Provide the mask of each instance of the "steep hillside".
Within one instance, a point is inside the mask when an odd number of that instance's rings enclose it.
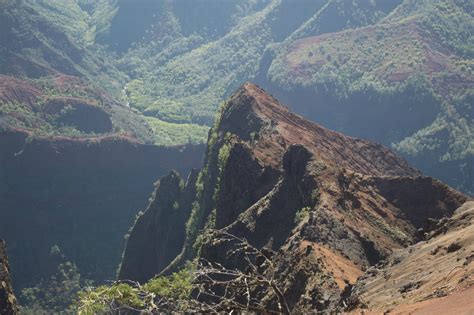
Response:
[[[380,312],[409,312],[416,315],[418,310],[427,313],[467,313],[473,309],[472,301],[474,286],[474,204],[471,200],[455,211],[452,217],[438,222],[433,232],[429,233],[427,240],[395,252],[391,258],[382,264],[370,269],[358,282],[352,290],[351,295],[347,300],[350,308],[355,308]]]
[[[176,3],[163,1],[147,2],[147,6],[141,7],[134,5],[119,5],[119,10],[111,29],[128,27],[129,23],[120,20],[132,19],[139,13],[149,9],[141,23],[135,25],[140,33],[136,47],[132,47],[121,59],[122,68],[134,79],[127,85],[127,92],[131,106],[137,108],[146,114],[168,122],[177,123],[189,122],[211,126],[216,110],[220,103],[245,81],[257,76],[262,65],[261,61],[267,49],[274,44],[305,34],[315,34],[317,28],[327,25],[327,21],[341,21],[326,29],[337,30],[369,23],[377,20],[385,14],[382,8],[392,6],[380,5],[378,1],[371,4],[360,1],[364,5],[347,4],[343,1],[308,1],[269,0],[249,1],[231,1],[225,5],[218,1],[206,3],[206,13],[202,11],[202,1]],[[198,18],[188,17],[190,12],[203,12]],[[123,44],[127,43],[127,39],[117,36],[117,40],[124,40]],[[351,17],[346,17],[352,12],[357,12]],[[141,24],[148,22],[148,28]],[[182,11],[186,6],[186,16]]]
[[[116,134],[134,138],[143,143],[154,143],[154,134],[143,117],[115,100],[106,92],[83,79],[76,77],[64,75],[49,76],[34,80],[20,80],[10,76],[0,75],[0,127],[2,131],[21,129],[36,137],[64,136],[77,138]]]
[[[344,133],[373,140],[395,149],[417,167],[467,193],[473,194],[472,86],[473,82],[472,57],[472,3],[468,0],[379,0],[375,1],[357,0],[303,0],[173,1],[165,0],[132,2],[128,1],[73,1],[67,4],[60,1],[21,1],[21,6],[11,0],[2,2],[5,28],[13,30],[6,34],[7,43],[2,54],[3,73],[36,77],[55,72],[84,76],[145,115],[154,143],[166,145],[204,142],[219,104],[246,80],[255,81],[288,104],[298,104],[292,109],[308,118]]]
[[[5,248],[5,242],[2,240],[0,240],[0,314],[12,315],[17,313],[18,309],[16,299],[12,289],[10,270]]]
[[[262,7],[270,1],[266,0],[208,1],[199,0],[195,1],[183,1],[149,0],[142,1],[138,4],[123,0],[116,2],[117,13],[113,16],[109,31],[99,40],[110,45],[112,49],[123,53],[139,44],[143,45],[147,42],[154,42],[155,50],[160,42],[178,40],[191,36],[195,36],[207,39],[218,38],[226,33],[245,15]],[[166,48],[162,44],[161,49]]]
[[[472,16],[472,4],[468,1],[414,1],[405,1],[379,22],[369,26],[290,41],[281,46],[269,68],[265,82],[269,89],[284,100],[297,104],[294,109],[308,117],[337,130],[353,135],[375,140],[396,149],[422,170],[468,192],[473,192],[473,135],[472,86],[474,82],[474,73],[472,67],[472,31],[474,27]]]
[[[145,282],[157,274],[167,274],[179,270],[187,260],[198,258],[246,273],[252,270],[248,256],[239,255],[239,242],[219,241],[218,235],[222,233],[245,240],[254,247],[262,250],[271,265],[257,265],[261,276],[271,273],[274,284],[282,294],[277,298],[270,289],[256,286],[247,293],[252,295],[251,309],[278,310],[282,298],[290,311],[301,312],[336,309],[348,288],[371,266],[390,256],[395,251],[424,239],[420,229],[429,233],[431,220],[451,216],[456,208],[467,200],[466,196],[431,178],[423,176],[388,149],[367,141],[349,137],[314,124],[291,112],[258,87],[247,83],[242,86],[223,106],[209,137],[204,166],[198,176],[191,175],[184,185],[174,172],[161,179],[146,212],[137,219],[127,243],[121,268],[119,278]],[[169,229],[169,221],[181,228]],[[243,298],[236,293],[236,302]],[[195,188],[194,199],[189,198]],[[182,220],[187,213],[190,218]]]
[[[39,136],[57,135],[78,137],[117,133],[126,134],[147,143],[154,142],[154,133],[140,114],[116,101],[127,76],[117,70],[110,58],[102,56],[99,48],[92,45],[96,30],[92,25],[92,17],[75,2],[66,4],[61,1],[51,1],[7,0],[0,2],[0,26],[2,30],[2,46],[0,50],[0,126],[2,130],[22,129]],[[104,3],[100,1],[95,4],[95,13],[103,12]]]
[[[9,75],[36,78],[60,73],[75,76],[85,77],[90,80],[99,82],[110,90],[118,93],[126,80],[126,76],[115,68],[113,61],[97,49],[87,46],[93,39],[94,32],[91,30],[92,26],[87,24],[88,16],[86,12],[81,9],[75,1],[71,1],[67,4],[60,1],[2,0],[0,4],[0,27],[2,31],[2,46],[0,50],[0,73]]]
[[[122,263],[118,277],[122,279],[132,279],[143,282],[149,280],[168,265],[180,252],[185,240],[184,226],[190,215],[196,192],[197,171],[192,172],[184,183],[179,174],[173,171],[167,176],[163,177],[158,181],[149,205],[143,214],[137,218],[127,242],[126,258]],[[136,262],[139,262],[140,268],[137,268]],[[156,229],[157,225],[163,228]]]
[[[8,241],[14,285],[17,290],[36,284],[42,278],[46,279],[54,268],[50,255],[52,247],[58,246],[67,259],[75,263],[84,278],[99,281],[113,279],[120,259],[125,235],[139,210],[143,208],[155,180],[173,168],[186,175],[191,169],[200,167],[204,146],[162,147],[141,144],[131,139],[120,137],[69,138],[65,137],[37,138],[20,131],[0,133],[0,201],[0,236]]]

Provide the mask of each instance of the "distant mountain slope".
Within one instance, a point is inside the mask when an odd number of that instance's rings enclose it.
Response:
[[[156,14],[151,28],[142,34],[152,42],[138,39],[138,45],[122,57],[123,68],[134,78],[127,87],[131,106],[135,106],[148,115],[170,122],[190,122],[211,125],[215,111],[222,100],[227,97],[244,81],[254,78],[259,73],[260,61],[267,49],[276,43],[300,36],[323,32],[327,30],[337,30],[366,24],[379,19],[386,13],[378,7],[385,7],[378,2],[362,4],[359,8],[356,1],[349,5],[342,1],[303,1],[273,0],[264,1],[243,1],[233,2],[236,7],[226,13],[232,23],[226,23],[210,33],[196,23],[192,32],[182,30],[188,27],[189,21],[184,24],[185,19],[181,18],[177,8],[165,1],[154,2],[155,8],[160,2],[164,11]],[[219,9],[215,8],[220,1],[215,1],[208,5],[207,12],[200,18],[213,21],[219,16]],[[119,7],[117,18],[127,14],[126,6]],[[191,12],[197,4],[185,1],[187,9]],[[327,26],[329,20],[335,22]]]
[[[115,68],[112,60],[102,55],[96,47],[92,47],[96,33],[96,26],[92,23],[93,18],[74,1],[67,3],[56,1],[5,0],[0,3],[0,26],[2,33],[0,52],[0,127],[4,130],[20,129],[25,130],[36,136],[60,135],[64,136],[85,137],[102,134],[126,134],[148,144],[154,141],[154,133],[140,114],[131,110],[116,100],[127,76]],[[95,12],[102,12],[101,7],[96,7]],[[104,2],[97,2],[94,6],[98,6]]]
[[[241,1],[221,6],[217,0],[204,13],[200,2],[174,2],[164,1],[148,2],[150,16],[132,27],[137,34],[135,44],[125,38],[121,41],[117,31],[129,26],[128,19],[146,8],[119,2],[109,35],[103,42],[122,53],[118,66],[132,78],[125,90],[129,104],[148,116],[149,123],[161,126],[166,122],[176,126],[185,123],[187,129],[201,130],[212,123],[218,104],[245,80],[253,80],[289,104],[299,104],[293,109],[309,118],[345,133],[378,141],[397,150],[424,171],[472,193],[473,154],[472,89],[473,81],[472,0],[429,0],[351,1],[347,0],[295,1],[281,0]],[[201,17],[194,15],[185,21],[183,7],[201,13]],[[115,45],[125,45],[126,49],[117,49]]]
[[[33,78],[60,73],[76,76],[82,76],[94,81],[100,81],[102,85],[113,91],[120,91],[122,84],[126,80],[126,76],[115,68],[113,62],[104,55],[99,54],[96,50],[87,48],[87,43],[93,40],[93,33],[86,21],[88,17],[78,6],[73,5],[74,1],[67,5],[60,1],[3,0],[0,4],[0,27],[2,31],[1,37],[2,45],[0,49],[0,73],[9,75]]]
[[[279,50],[269,69],[266,83],[274,93],[286,100],[298,99],[299,103],[297,110],[308,117],[341,131],[385,143],[400,151],[423,170],[472,193],[473,171],[474,147],[473,99],[474,71],[472,67],[474,41],[472,37],[474,26],[470,1],[428,1],[406,1],[378,23],[361,28],[300,39],[286,44],[285,48]]]
[[[37,137],[60,136],[77,138],[104,135],[118,134],[136,139],[144,143],[153,143],[155,137],[143,117],[113,99],[111,95],[83,79],[76,77],[59,74],[38,79],[25,81],[0,74],[0,131],[21,130]]]
[[[229,2],[213,1],[162,1],[144,1],[137,5],[126,1],[117,3],[117,13],[112,20],[110,30],[98,40],[120,54],[118,66],[132,78],[125,90],[129,104],[146,115],[150,124],[163,126],[163,122],[171,123],[170,127],[185,124],[196,131],[202,141],[206,140],[203,128],[211,125],[218,105],[243,82],[259,76],[265,66],[266,51],[274,44],[300,36],[362,25],[376,21],[383,17],[398,2],[377,1],[373,2],[359,1],[353,2],[320,0],[316,1],[260,0],[256,1],[242,0]],[[137,23],[137,16],[141,17]]]
[[[63,72],[85,76],[146,116],[155,142],[159,144],[176,144],[203,142],[219,104],[245,80],[253,80],[289,104],[297,104],[294,110],[313,120],[345,133],[374,140],[394,148],[425,172],[442,179],[467,192],[473,192],[473,91],[473,3],[468,0],[422,0],[358,1],[340,0],[293,1],[287,0],[189,1],[149,0],[132,3],[128,1],[95,1],[82,0],[66,5],[59,1],[23,1],[19,8],[10,0],[4,1],[3,24],[26,19],[6,34],[15,49],[5,54],[4,73],[16,74],[43,75],[56,66]],[[70,25],[66,22],[73,16],[75,21]]]

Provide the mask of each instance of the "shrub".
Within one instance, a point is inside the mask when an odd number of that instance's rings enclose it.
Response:
[[[311,211],[310,207],[304,207],[297,211],[294,221],[296,225],[300,223],[308,217],[309,215],[310,209]]]

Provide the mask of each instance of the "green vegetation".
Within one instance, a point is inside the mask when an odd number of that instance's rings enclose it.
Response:
[[[130,105],[149,115],[169,122],[186,123],[211,124],[216,110],[221,101],[226,98],[243,82],[254,79],[259,76],[264,55],[267,50],[280,47],[276,43],[301,37],[373,23],[383,17],[391,6],[381,1],[375,1],[368,4],[363,1],[355,1],[348,5],[345,1],[328,1],[300,2],[269,0],[259,0],[255,1],[239,0],[218,7],[218,1],[206,3],[206,10],[217,10],[224,14],[214,17],[220,21],[203,21],[199,18],[194,19],[189,17],[189,11],[204,10],[198,3],[193,8],[190,2],[186,4],[187,13],[181,12],[180,4],[168,6],[158,3],[151,9],[156,11],[157,20],[153,21],[151,27],[144,33],[147,38],[154,32],[153,26],[160,22],[165,32],[160,33],[155,37],[131,47],[120,59],[119,64],[133,79],[127,87]],[[206,28],[201,30],[202,23],[215,23],[215,31]]]
[[[165,122],[153,117],[145,117],[145,119],[148,124],[152,129],[154,133],[155,139],[154,143],[160,145],[194,144],[204,143],[207,138],[209,128],[206,126],[202,126],[194,124],[180,124]]]
[[[27,7],[38,15],[23,29],[34,29],[37,21],[48,21],[54,25],[54,30],[37,34],[37,38],[70,64],[69,69],[44,59],[41,50],[21,52],[26,58],[45,63],[66,73],[81,75],[102,86],[147,117],[129,125],[124,119],[114,119],[123,123],[115,129],[143,135],[147,133],[139,127],[140,123],[151,126],[145,141],[164,145],[205,142],[206,127],[212,124],[218,104],[246,80],[255,80],[284,95],[305,87],[332,98],[328,103],[343,103],[343,107],[358,102],[384,102],[393,107],[399,106],[396,100],[406,97],[405,103],[416,104],[404,87],[410,78],[424,74],[428,84],[425,92],[433,92],[431,98],[440,97],[441,109],[429,108],[432,113],[444,116],[453,99],[461,97],[467,90],[466,85],[449,82],[470,82],[474,74],[472,43],[473,22],[469,13],[473,9],[471,1],[454,0],[392,1],[320,1],[295,3],[283,0],[243,0],[202,4],[198,2],[182,4],[164,1],[142,6],[132,5],[124,1],[98,1],[82,0],[71,3],[43,1],[27,1],[24,8],[5,5],[5,19],[22,14]],[[445,121],[449,134],[449,145],[443,145],[443,161],[459,156],[468,156],[467,152],[455,153],[452,148],[460,146],[456,130],[472,129],[468,118],[465,123],[427,114],[430,120],[400,133],[392,131],[385,137],[376,140],[400,149],[409,131],[417,140],[406,139],[405,145],[423,142],[420,136],[439,129],[438,122]],[[73,40],[69,43],[78,53],[84,48],[86,53],[79,63],[74,60],[74,53],[66,56],[49,42],[55,33],[65,33]],[[340,128],[346,121],[335,123],[319,115],[317,119],[333,128],[352,133],[351,128]],[[34,115],[29,115],[22,120],[13,119],[20,126],[33,125]],[[332,32],[331,36],[324,36],[319,41],[308,37]],[[208,19],[201,19],[205,12],[219,12]],[[403,152],[427,151],[420,148],[404,148]],[[431,124],[435,125],[415,137],[415,133]],[[124,27],[128,28],[131,35],[123,36]],[[70,127],[58,131],[70,133]],[[371,134],[353,134],[371,138]],[[453,54],[443,53],[451,49]],[[370,105],[366,110],[373,111]]]
[[[97,1],[91,14],[78,5],[87,1],[42,1],[25,0],[20,2],[8,0],[0,3],[0,17],[2,29],[6,30],[2,39],[2,51],[0,61],[0,73],[22,77],[37,78],[51,74],[60,73],[83,77],[104,87],[108,90],[117,95],[128,78],[125,74],[117,69],[111,55],[98,45],[92,45],[99,27],[104,27],[114,10],[108,6],[109,1]]]
[[[218,104],[246,80],[254,80],[270,86],[277,91],[294,91],[302,87],[333,95],[350,103],[361,98],[358,92],[375,90],[381,95],[403,85],[404,81],[415,75],[426,74],[434,92],[444,98],[458,97],[466,91],[466,86],[454,84],[447,96],[443,87],[453,80],[467,82],[472,79],[474,68],[472,61],[472,2],[464,0],[345,1],[341,0],[300,2],[269,0],[241,0],[229,2],[191,3],[170,2],[162,0],[137,6],[124,1],[98,1],[82,0],[65,3],[60,1],[28,1],[22,6],[2,4],[5,23],[12,24],[12,17],[28,15],[26,11],[35,13],[29,22],[21,26],[14,25],[17,33],[31,33],[42,45],[34,49],[23,49],[20,55],[39,64],[45,64],[61,72],[82,76],[110,91],[115,96],[147,116],[154,133],[146,138],[159,144],[175,144],[205,142],[205,127],[212,124]],[[40,23],[49,23],[54,26],[49,31],[31,32]],[[135,133],[144,133],[135,122],[132,126],[119,126],[121,130],[133,129]],[[9,74],[9,56],[3,55],[3,68]],[[400,140],[391,135],[384,143],[397,145]],[[307,38],[325,33],[333,33],[316,41]],[[16,70],[17,74],[29,76],[27,69]],[[5,37],[13,42],[17,41],[14,32]],[[213,12],[208,19],[201,18],[206,12]],[[52,53],[53,58],[46,60],[44,56]],[[56,44],[58,38],[63,38],[62,45]],[[66,54],[59,50],[70,46]],[[443,53],[447,50],[453,50],[454,54]],[[128,35],[123,35],[126,27]]]
[[[200,255],[201,249],[203,245],[210,241],[212,241],[213,233],[215,230],[215,225],[217,210],[213,209],[209,215],[204,226],[203,230],[199,232],[193,245],[192,245],[194,250],[197,254],[197,257],[201,256]]]
[[[231,143],[230,145],[227,138],[229,135],[229,133],[227,133],[225,137],[225,141],[221,147],[220,147],[218,155],[218,163],[219,173],[222,173],[222,171],[224,168],[228,158],[229,158],[230,152],[232,148]]]
[[[145,311],[154,305],[156,298],[179,299],[185,299],[191,295],[194,266],[190,263],[183,269],[167,277],[162,276],[154,278],[142,285],[135,283],[120,282],[110,285],[105,285],[94,288],[89,288],[79,293],[78,309],[78,313],[85,315],[103,313],[123,308],[128,309],[132,308]]]
[[[318,100],[318,106],[314,106],[312,99],[302,99],[296,106],[299,111],[329,127],[355,136],[376,140],[401,152],[416,166],[427,173],[468,192],[474,191],[468,171],[463,165],[469,164],[473,157],[472,148],[473,136],[471,87],[474,76],[472,57],[474,22],[471,15],[473,8],[472,1],[445,0],[441,1],[427,0],[418,1],[406,0],[384,17],[377,17],[378,22],[369,26],[350,29],[318,37],[305,38],[296,41],[288,40],[282,45],[274,49],[274,57],[269,67],[267,77],[271,84],[281,90],[276,94],[300,99],[309,92]]]
[[[104,313],[111,310],[111,303],[117,303],[120,305],[127,305],[127,307],[136,309],[143,308],[145,304],[140,298],[140,290],[125,283],[119,283],[111,286],[101,286],[93,290],[87,290],[80,294],[79,301],[79,314],[93,314]]]
[[[216,116],[214,125],[209,132],[206,155],[203,168],[200,172],[196,184],[196,199],[193,203],[191,213],[186,223],[186,235],[185,248],[195,253],[199,253],[203,242],[210,237],[210,232],[215,228],[216,210],[215,206],[220,187],[220,175],[230,154],[231,146],[229,133],[223,135],[219,133],[220,123],[223,114],[229,103],[222,103]]]
[[[17,128],[34,131],[35,135],[40,137],[53,136],[64,136],[74,138],[95,136],[94,132],[83,132],[79,130],[73,125],[65,125],[60,122],[62,114],[67,114],[66,112],[62,111],[56,115],[50,115],[45,113],[40,116],[29,107],[21,103],[3,103],[0,109],[0,116],[5,124],[5,126],[13,126]]]
[[[410,0],[404,2],[391,14],[387,17],[386,22],[391,23],[399,21],[415,21],[423,26],[428,35],[435,37],[443,44],[456,51],[456,54],[465,57],[470,58],[474,58],[474,50],[472,33],[474,26],[474,22],[472,19],[472,13],[474,9],[474,4],[468,0],[446,0],[440,1],[426,0],[416,1]]]
[[[192,287],[191,287],[193,268],[191,264],[189,264],[188,267],[167,277],[162,276],[153,278],[145,284],[143,286],[144,291],[153,293],[156,295],[176,299],[180,299],[188,297],[191,292]]]
[[[23,81],[18,81],[11,79],[5,80],[5,84],[7,93],[14,93],[18,89],[22,92],[15,95],[27,95],[24,100],[13,101],[9,99],[0,99],[0,116],[5,129],[22,129],[33,133],[36,137],[61,136],[75,138],[94,137],[121,134],[125,136],[134,137],[145,143],[152,143],[154,139],[154,134],[148,125],[143,115],[118,104],[107,96],[100,87],[88,81],[72,77],[63,77],[46,76],[36,79],[30,79]],[[200,137],[206,130],[197,126],[193,130],[191,137],[193,143],[202,142]],[[33,90],[40,95],[30,100],[27,96]]]
[[[465,66],[469,61],[462,58],[470,57],[462,49],[458,49],[460,54],[447,56],[439,52],[432,52],[430,46],[435,44],[441,37],[441,43],[452,49],[473,41],[469,34],[474,27],[471,17],[462,8],[451,4],[449,16],[440,16],[443,11],[438,2],[432,1],[423,6],[423,11],[406,11],[403,19],[399,16],[401,8],[375,26],[345,31],[316,40],[308,38],[296,44],[290,43],[274,60],[269,70],[270,79],[286,89],[295,86],[320,86],[339,94],[346,94],[364,82],[380,86],[390,86],[402,83],[408,78],[418,73],[428,73],[434,82],[436,77],[450,77],[456,75],[466,78],[472,76],[472,71]],[[453,19],[457,22],[444,25],[439,24]],[[443,35],[432,31],[438,29],[444,29]],[[437,16],[438,25],[434,23],[433,16]],[[300,72],[292,71],[297,67],[301,68]],[[461,29],[456,25],[462,25]]]
[[[20,299],[22,301],[21,314],[37,314],[60,313],[74,314],[77,310],[73,304],[76,301],[77,295],[83,288],[92,285],[91,281],[82,279],[75,264],[65,260],[64,256],[62,255],[58,246],[52,246],[51,253],[52,258],[59,260],[59,264],[54,272],[50,277],[41,279],[35,286],[22,289]]]
[[[356,1],[334,0],[332,1],[325,1],[324,5],[312,16],[303,23],[289,36],[285,39],[284,43],[290,43],[298,39],[326,33],[334,32],[346,29],[352,29],[368,25],[376,24],[392,10],[403,1],[386,1],[382,0],[372,1]]]
[[[90,285],[90,281],[83,281],[74,263],[67,262],[59,265],[56,273],[49,279],[43,280],[34,287],[24,288],[21,292],[21,297],[25,302],[21,309],[21,314],[44,314],[54,312],[71,313],[75,313],[75,307],[70,303],[76,300],[77,293],[86,285]]]
[[[295,218],[294,220],[295,224],[299,224],[305,220],[306,220],[309,215],[311,208],[309,207],[304,207],[302,208],[296,212]]]
[[[130,95],[130,105],[166,121],[175,122],[191,122],[211,125],[217,105],[246,79],[256,73],[259,60],[265,47],[270,41],[270,30],[265,25],[270,17],[271,7],[248,17],[245,24],[238,25],[225,36],[219,40],[207,43],[191,50],[186,49],[189,40],[183,39],[178,35],[170,47],[185,46],[179,49],[182,53],[164,62],[157,62],[167,54],[167,49],[157,54],[154,44],[131,51],[121,59],[126,63],[135,59],[133,54],[139,54],[147,60],[134,70],[140,79],[132,81],[127,88]],[[126,64],[125,68],[133,68]],[[159,99],[158,103],[152,102]]]
[[[113,17],[116,13],[118,9],[114,1],[102,0],[79,0],[75,1],[47,0],[26,0],[26,5],[33,9],[38,16],[46,20],[53,22],[55,26],[59,28],[78,42],[86,46],[94,44],[97,36],[107,31]]]

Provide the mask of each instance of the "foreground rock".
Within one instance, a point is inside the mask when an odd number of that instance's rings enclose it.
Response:
[[[16,300],[11,283],[10,270],[6,254],[5,247],[5,242],[2,240],[0,240],[0,314],[9,315],[18,313],[18,309]]]
[[[439,313],[452,313],[460,314],[474,309],[474,286],[474,201],[469,201],[455,211],[452,217],[440,220],[433,230],[427,235],[427,239],[407,248],[398,250],[388,259],[381,264],[370,269],[359,280],[353,289],[351,296],[347,301],[349,308],[357,307],[360,311],[367,309],[380,312],[392,311],[397,312],[414,312],[423,310],[429,313],[430,309]],[[461,301],[470,296],[471,300],[467,303]]]
[[[246,265],[242,257],[229,256],[233,249],[206,237],[208,231],[215,229],[246,239],[254,246],[263,250],[277,268],[275,281],[291,311],[306,312],[318,310],[342,310],[344,300],[359,277],[372,266],[387,258],[395,251],[417,243],[425,237],[421,231],[430,232],[432,221],[451,216],[455,210],[467,200],[466,196],[431,178],[425,177],[383,146],[333,132],[292,113],[255,85],[245,83],[226,103],[210,133],[204,166],[197,178],[189,178],[186,185],[179,184],[174,174],[162,179],[150,206],[134,227],[125,251],[120,278],[144,281],[159,273],[166,274],[176,270],[188,260],[198,256],[207,260],[245,271]],[[256,290],[252,295],[266,304],[268,310],[277,310],[275,298],[265,290]],[[187,221],[171,219],[172,229],[168,218],[189,213]],[[184,197],[184,191],[192,191],[191,187],[195,188],[194,198]]]

